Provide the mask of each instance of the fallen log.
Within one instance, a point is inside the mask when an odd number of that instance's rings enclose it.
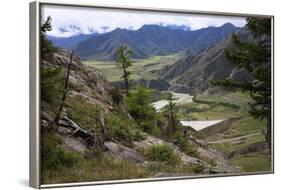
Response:
[[[71,129],[73,131],[72,135],[75,136],[80,137],[87,141],[88,145],[93,146],[105,147],[104,146],[104,142],[102,134],[93,131],[89,131],[82,128],[76,124],[76,123],[66,116],[64,116],[58,121],[58,125],[60,125],[67,128]]]

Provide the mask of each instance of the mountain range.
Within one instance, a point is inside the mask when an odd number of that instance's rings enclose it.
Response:
[[[222,40],[230,34],[238,31],[242,28],[237,27],[230,23],[226,23],[219,27],[209,27],[191,31],[189,28],[180,26],[178,27],[174,26],[154,25],[143,25],[140,29],[136,30],[122,29],[118,28],[110,32],[102,34],[82,35],[66,38],[62,38],[48,37],[57,46],[65,48],[75,48],[75,53],[79,55],[83,59],[108,60],[113,60],[115,51],[121,44],[127,44],[132,49],[133,53],[132,58],[146,58],[155,55],[164,55],[177,53],[183,50],[187,50],[192,52],[197,53],[214,44]]]
[[[75,51],[79,56],[85,59],[108,60],[113,60],[116,49],[123,44],[127,44],[132,49],[133,53],[132,58],[146,58],[153,55],[164,55],[176,53],[188,48],[192,52],[196,53],[204,49],[209,46],[214,44],[223,39],[231,33],[236,32],[240,29],[229,23],[227,23],[219,27],[209,27],[194,31],[188,31],[180,29],[175,29],[158,25],[143,25],[139,30],[130,30],[118,28],[111,32],[98,36],[94,36],[87,40],[77,44]]]

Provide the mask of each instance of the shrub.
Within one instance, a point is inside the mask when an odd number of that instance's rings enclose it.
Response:
[[[47,134],[44,134],[42,139],[41,146],[41,154],[42,168],[44,169],[59,170],[63,168],[64,167],[71,167],[78,161],[79,157],[79,155],[75,153],[71,152],[65,152],[62,146],[62,139],[59,138],[59,136],[52,132],[48,132]]]
[[[133,140],[138,141],[145,140],[146,138],[146,136],[138,130],[136,130],[134,131]]]
[[[164,162],[167,164],[171,165],[175,165],[179,163],[181,161],[179,156],[178,155],[174,153],[174,151],[169,145],[165,144],[159,144],[157,145],[153,145],[147,148],[144,152],[144,154],[149,160],[154,161]]]
[[[141,129],[142,130],[146,132],[153,133],[154,127],[155,127],[154,125],[154,121],[149,119],[147,120],[139,120],[137,121],[138,125]]]
[[[119,140],[123,141],[124,143],[124,141],[131,144],[133,140],[133,134],[126,128],[118,128],[118,130],[115,130],[115,134],[114,135],[119,138]]]
[[[153,127],[155,126],[156,115],[156,111],[150,103],[150,91],[144,87],[139,86],[132,90],[130,92],[128,96],[125,100],[128,110],[131,115],[137,122],[141,129],[147,132],[151,132]]]
[[[58,105],[60,102],[63,91],[63,76],[62,67],[55,68],[42,66],[41,71],[41,96],[42,100],[54,106],[58,106]]]
[[[192,167],[194,168],[192,168],[194,173],[202,173],[204,170],[205,169],[203,165],[199,164],[197,164]]]

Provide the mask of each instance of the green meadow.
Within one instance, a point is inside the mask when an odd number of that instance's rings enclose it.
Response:
[[[173,55],[159,56],[153,56],[149,58],[145,59],[133,59],[132,62],[132,66],[127,69],[133,74],[130,75],[130,79],[135,80],[142,79],[140,78],[149,79],[155,79],[156,77],[157,76],[153,74],[153,71],[156,71],[164,67],[164,66],[172,64],[182,56],[179,54],[171,54]],[[115,61],[102,61],[88,60],[83,62],[86,66],[94,67],[99,70],[106,76],[107,80],[112,81],[110,82],[118,81],[122,80],[121,75],[122,77],[122,72],[118,67],[117,69]]]

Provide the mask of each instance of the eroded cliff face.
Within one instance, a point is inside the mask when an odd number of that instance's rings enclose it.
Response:
[[[209,83],[210,80],[218,80],[226,78],[234,78],[232,79],[251,81],[252,79],[249,75],[245,70],[235,68],[228,60],[225,55],[225,50],[234,47],[230,35],[220,42],[207,48],[203,51],[195,55],[189,52],[186,52],[183,58],[179,60],[174,64],[166,66],[158,72],[159,76],[162,76],[164,79],[169,81],[171,85],[169,90],[194,94],[203,92],[209,89],[209,91],[216,92],[216,89],[212,87]],[[249,39],[251,38],[249,32],[244,29],[238,32],[239,38],[243,40]]]

